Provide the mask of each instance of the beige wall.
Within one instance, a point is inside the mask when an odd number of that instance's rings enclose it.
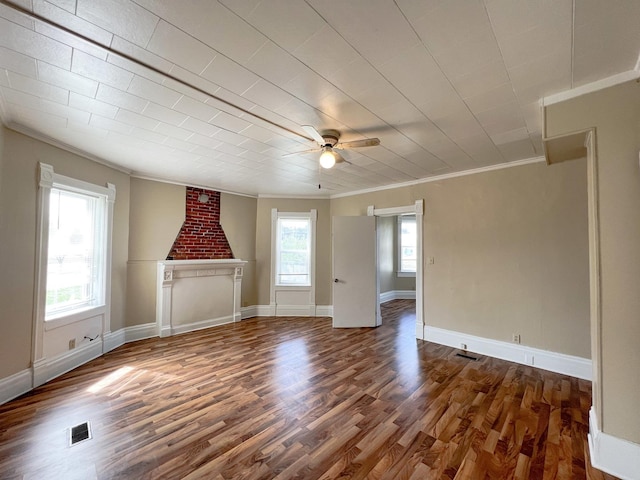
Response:
[[[600,224],[601,300],[601,356],[602,380],[601,431],[640,444],[640,415],[634,414],[640,401],[640,377],[637,372],[640,367],[640,350],[637,343],[640,338],[640,211],[640,169],[638,163],[638,153],[640,149],[640,91],[636,81],[628,83],[546,107],[547,135],[550,137],[596,126],[598,188]]]
[[[34,294],[34,270],[36,223],[36,207],[38,162],[50,163],[57,173],[100,185],[112,182],[116,187],[116,201],[114,206],[112,264],[111,331],[117,330],[125,326],[126,270],[129,228],[129,179],[128,175],[10,130],[5,130],[0,191],[0,331],[0,350],[2,357],[0,364],[0,379],[30,367],[31,354]]]
[[[256,265],[257,297],[259,305],[269,305],[270,299],[271,242],[271,211],[274,207],[283,212],[307,212],[313,209],[317,209],[316,260],[316,305],[331,305],[331,244],[330,227],[331,223],[330,214],[330,201],[322,199],[288,199],[258,198],[257,205],[256,240]]]
[[[394,226],[396,222],[395,217],[382,217],[377,219],[378,259],[378,265],[380,294],[395,290],[395,279],[396,277],[394,268],[395,244],[396,243],[394,238],[395,230]]]
[[[127,293],[127,326],[132,326],[156,322],[156,281],[157,261],[165,259],[184,221],[185,215],[185,187],[176,185],[135,178],[131,178],[131,196],[129,250]]]
[[[584,161],[551,166],[539,163],[372,193],[335,199],[331,203],[332,215],[364,215],[369,204],[379,208],[412,205],[416,200],[425,199],[424,230],[424,257],[435,257],[434,265],[424,265],[424,291],[425,321],[428,325],[509,342],[513,333],[519,333],[524,345],[586,358],[590,357],[586,173]]]
[[[243,306],[257,305],[256,270],[256,230],[257,198],[221,193],[221,204],[220,221],[233,252],[235,258],[247,261],[243,273],[241,302]]]
[[[129,326],[155,322],[156,306],[156,273],[157,261],[165,259],[185,219],[185,187],[161,182],[131,178],[131,205],[128,274],[127,317]],[[247,197],[222,193],[220,220],[235,257],[248,261],[244,274],[242,289],[242,302],[243,306],[256,304],[255,271],[255,251],[256,199]]]

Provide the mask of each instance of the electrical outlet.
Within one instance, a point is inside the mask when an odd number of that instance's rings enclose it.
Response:
[[[520,334],[514,333],[512,336],[512,342],[515,343],[520,344],[521,341]]]
[[[75,338],[74,339],[70,339],[68,344],[69,346],[69,350],[70,350],[74,349],[76,345],[76,341]]]

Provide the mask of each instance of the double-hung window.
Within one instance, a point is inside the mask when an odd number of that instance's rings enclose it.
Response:
[[[398,276],[415,276],[417,264],[417,240],[416,219],[416,215],[399,215],[398,220]]]
[[[311,286],[312,228],[312,222],[309,215],[297,216],[279,216],[277,220],[276,243],[276,272],[275,285],[280,286]]]
[[[38,319],[48,322],[49,328],[64,319],[80,319],[98,309],[105,313],[109,294],[111,233],[115,187],[108,183],[106,187],[93,184],[55,173],[50,165],[40,164],[40,203],[38,219],[40,253],[37,270],[38,294]]]
[[[105,301],[104,288],[104,278],[106,255],[106,236],[105,221],[107,204],[105,197],[91,192],[81,191],[61,185],[55,185],[49,192],[49,213],[45,319],[88,308],[104,305]]]

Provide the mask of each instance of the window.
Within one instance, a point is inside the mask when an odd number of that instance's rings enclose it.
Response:
[[[46,287],[45,319],[93,306],[104,305],[105,233],[104,225],[106,205],[106,197],[93,194],[69,190],[54,184],[49,193],[49,219]]]
[[[307,218],[279,216],[277,220],[276,247],[276,285],[281,286],[311,286],[311,239],[312,235],[311,220],[307,214]]]
[[[105,315],[105,331],[109,331],[109,317],[111,236],[115,187],[110,183],[105,187],[89,183],[55,173],[52,166],[40,162],[38,222],[38,257],[36,270],[37,286],[37,306],[34,313],[38,322],[44,321],[47,325],[46,329],[56,328],[98,314]]]
[[[412,276],[416,274],[417,258],[417,240],[416,219],[416,215],[402,215],[398,217],[398,276]]]

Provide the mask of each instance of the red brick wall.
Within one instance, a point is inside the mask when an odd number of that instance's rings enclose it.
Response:
[[[230,259],[234,257],[220,222],[220,192],[190,187],[186,187],[186,210],[185,221],[168,255],[166,260],[219,259]],[[209,196],[208,201],[204,203],[200,202],[198,198],[203,193]]]

